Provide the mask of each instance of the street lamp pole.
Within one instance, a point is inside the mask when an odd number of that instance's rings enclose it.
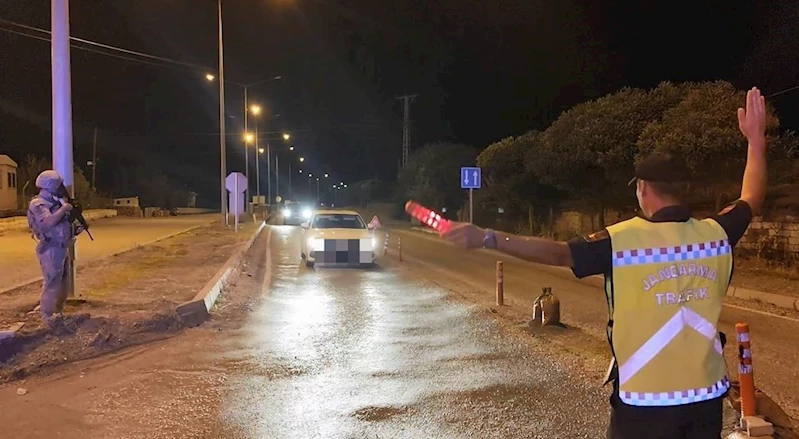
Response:
[[[260,164],[259,156],[258,133],[258,124],[256,120],[255,127],[255,142],[256,164],[256,183],[257,187],[256,190],[260,202],[260,190],[259,167],[259,162]],[[249,187],[249,181],[248,184]]]
[[[226,145],[225,120],[224,69],[223,36],[222,5],[222,0],[218,0],[218,41],[219,63],[219,89],[220,103],[219,107],[220,143],[220,186],[222,223],[224,227],[228,225],[227,204],[227,196],[225,184],[226,174]]]
[[[277,196],[280,196],[279,187],[279,156],[280,155],[276,154],[276,192]]]
[[[290,162],[289,161],[288,170],[288,182],[289,186],[288,191],[288,196],[289,198],[293,198],[292,191],[292,167]]]
[[[245,154],[245,177],[247,181],[246,192],[245,190],[246,195],[245,199],[248,207],[251,200],[250,199],[250,186],[251,186],[249,178],[249,165],[248,161],[249,155],[248,150],[249,142],[245,140],[244,144]],[[248,115],[249,111],[248,102],[248,88],[245,84],[244,89],[244,128],[245,136],[249,133],[248,128]],[[256,138],[257,140],[257,133]]]
[[[272,201],[271,182],[272,182],[271,175],[271,146],[269,142],[267,142],[267,148],[268,176],[267,175],[268,181],[268,194],[267,205],[271,205]]]

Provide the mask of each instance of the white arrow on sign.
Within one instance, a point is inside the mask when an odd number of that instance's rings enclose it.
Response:
[[[479,172],[475,171],[473,173],[473,186],[477,186],[478,180],[478,173]]]
[[[467,185],[468,185],[469,181],[468,178],[468,173],[464,173],[464,184]]]

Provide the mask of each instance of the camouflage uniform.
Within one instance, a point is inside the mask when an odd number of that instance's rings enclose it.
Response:
[[[40,194],[33,198],[29,204],[27,215],[29,224],[33,235],[38,242],[36,249],[36,254],[43,273],[43,288],[40,308],[40,312],[43,318],[47,319],[58,313],[62,312],[67,298],[69,273],[68,249],[70,242],[73,238],[73,230],[67,213],[54,224],[48,224],[47,218],[57,213],[62,205],[53,195],[63,183],[63,179],[53,170],[42,172],[36,181],[36,185],[43,190]]]

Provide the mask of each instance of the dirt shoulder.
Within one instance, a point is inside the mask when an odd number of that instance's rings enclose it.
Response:
[[[52,366],[93,357],[127,346],[148,342],[174,334],[182,328],[174,309],[177,304],[190,300],[214,275],[222,266],[252,235],[256,227],[254,223],[244,224],[238,233],[220,228],[217,223],[166,240],[94,262],[80,269],[76,281],[76,291],[80,300],[67,305],[64,320],[53,328],[42,325],[38,312],[34,311],[40,299],[40,282],[0,296],[0,328],[20,323],[24,324],[15,337],[0,344],[0,382],[18,379]]]
[[[736,261],[732,285],[738,287],[772,293],[799,297],[799,267],[791,266],[783,263],[754,258],[739,257]]]
[[[217,303],[209,321],[199,327],[180,332],[180,336],[150,343],[141,341],[132,346],[92,360],[78,361],[20,380],[0,384],[0,422],[3,426],[3,436],[19,439],[35,439],[54,436],[65,439],[104,438],[144,438],[149,439],[222,437],[216,428],[218,423],[210,414],[219,412],[229,376],[225,370],[207,366],[207,354],[239,328],[260,295],[266,270],[265,232],[250,250]],[[198,422],[200,418],[209,422]]]

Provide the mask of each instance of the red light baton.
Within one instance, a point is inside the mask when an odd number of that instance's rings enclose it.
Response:
[[[438,213],[421,205],[413,200],[406,202],[405,209],[407,213],[418,220],[422,223],[432,228],[440,233],[444,233],[449,230],[452,225],[450,221],[444,218]]]

